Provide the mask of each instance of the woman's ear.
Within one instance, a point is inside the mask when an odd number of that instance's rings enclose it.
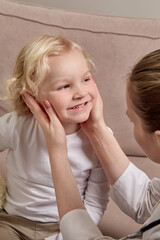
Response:
[[[156,130],[155,133],[156,136],[159,143],[160,145],[160,130]]]

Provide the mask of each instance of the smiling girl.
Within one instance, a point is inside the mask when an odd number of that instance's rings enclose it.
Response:
[[[26,92],[30,93],[44,109],[44,100],[50,102],[55,110],[67,136],[67,155],[71,165],[81,197],[88,212],[95,223],[98,224],[105,210],[108,199],[109,184],[93,150],[87,138],[80,128],[80,123],[87,120],[96,101],[97,95],[97,90],[96,85],[91,73],[91,69],[93,64],[85,51],[77,44],[60,36],[42,36],[26,45],[20,52],[15,65],[13,76],[7,83],[8,98],[12,103],[15,110],[3,116],[0,120],[0,151],[9,149],[6,163],[7,169],[7,186],[6,202],[4,206],[4,210],[0,213],[0,234],[3,240],[24,239],[42,239],[52,236],[50,239],[61,239],[59,232],[59,219],[55,194],[54,182],[52,184],[52,179],[47,146],[49,145],[54,149],[60,146],[52,145],[51,141],[46,145],[44,137],[40,126],[27,106],[24,101],[22,95]],[[63,152],[63,146],[61,150]]]

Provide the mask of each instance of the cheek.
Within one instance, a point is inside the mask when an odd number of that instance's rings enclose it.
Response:
[[[134,129],[134,137],[138,145],[142,148],[145,153],[146,153],[146,149],[147,143],[145,136],[143,134],[140,129]]]
[[[37,101],[42,105],[43,105],[43,101],[45,100],[49,101],[57,113],[58,108],[59,109],[61,109],[61,105],[60,107],[61,102],[59,101],[58,100],[51,92],[47,91],[47,92],[43,90],[44,91],[40,90],[38,94]]]
[[[141,142],[142,142],[140,133],[136,127],[135,125],[134,128],[134,137],[137,143],[141,146]]]
[[[48,100],[47,97],[47,91],[46,91],[44,86],[43,89],[40,85],[38,94],[37,98],[38,102],[42,104],[44,100]]]
[[[51,105],[55,111],[59,119],[62,120],[63,118],[64,112],[64,108],[63,104],[59,101],[54,100],[53,98],[51,99],[48,98],[48,100],[51,104]]]
[[[93,85],[92,85],[90,89],[90,93],[93,99],[94,102],[94,104],[97,98],[97,89],[95,84]]]
[[[38,96],[36,96],[36,100],[42,105],[43,105],[43,100],[45,99],[41,93],[38,93]]]
[[[135,127],[134,128],[134,137],[137,143],[139,144],[140,141],[139,136]]]
[[[62,97],[59,93],[58,95],[56,94],[49,94],[47,98],[47,99],[51,104],[56,112],[58,116],[61,115],[66,108],[67,103],[67,99],[63,96]]]

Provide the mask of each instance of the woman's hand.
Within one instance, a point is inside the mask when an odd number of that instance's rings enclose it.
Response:
[[[64,129],[57,116],[55,112],[50,103],[46,100],[45,99],[43,103],[45,111],[45,113],[42,109],[38,103],[30,94],[26,93],[23,96],[23,98],[26,104],[30,109],[36,120],[37,120],[41,127],[45,138],[49,153],[58,149],[59,148],[64,149],[62,148],[66,149],[66,138]]]
[[[84,132],[87,136],[105,172],[108,179],[111,184],[114,184],[117,180],[124,172],[127,168],[130,162],[126,156],[123,152],[115,138],[111,132],[106,125],[104,120],[103,113],[103,103],[101,97],[98,92],[97,100],[95,105],[90,114],[90,115],[89,119],[85,122],[81,124],[81,126]]]
[[[97,88],[97,99],[95,105],[91,111],[90,115],[87,121],[82,123],[81,122],[81,126],[84,132],[88,137],[93,130],[94,129],[98,129],[100,127],[105,125],[105,123],[103,113],[103,104],[102,99],[99,93],[99,92]]]
[[[45,113],[33,97],[31,97],[27,92],[23,96],[25,102],[30,109],[36,119],[39,123],[43,131],[46,141],[48,149],[50,160],[51,167],[52,177],[54,184],[55,190],[58,209],[60,218],[61,218],[67,213],[72,210],[77,209],[85,209],[76,184],[68,159],[67,153],[66,138],[64,129],[59,120],[54,110],[49,102],[45,100],[43,102],[46,113]]]

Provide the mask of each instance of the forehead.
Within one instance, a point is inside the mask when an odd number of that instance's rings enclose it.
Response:
[[[69,51],[57,56],[50,56],[48,59],[48,69],[47,74],[45,80],[50,80],[52,81],[58,79],[65,79],[74,77],[75,79],[75,76],[81,76],[88,72],[90,72],[90,68],[89,67],[86,59],[81,51],[77,49],[72,49],[74,50]]]
[[[81,51],[77,49],[72,49],[74,50],[68,51],[60,55],[56,56],[52,56],[48,57],[48,66],[49,70],[48,73],[54,73],[59,72],[63,73],[68,72],[75,72],[77,69],[77,73],[79,69],[79,71],[85,71],[88,69],[89,69],[88,63],[85,57]]]
[[[49,55],[47,60],[48,64],[51,64],[53,62],[55,63],[61,61],[59,62],[64,62],[69,60],[76,59],[78,58],[83,60],[86,61],[86,59],[83,53],[80,49],[76,48],[74,48],[69,50],[68,50],[61,53],[62,54],[54,55]]]

